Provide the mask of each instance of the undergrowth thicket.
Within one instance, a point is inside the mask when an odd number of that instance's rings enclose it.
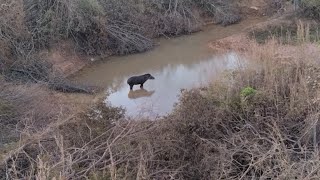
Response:
[[[145,51],[150,49],[154,46],[152,38],[162,36],[169,36],[190,33],[199,30],[203,24],[204,18],[208,18],[214,22],[226,25],[238,22],[240,17],[233,1],[202,0],[198,1],[192,0],[183,1],[177,0],[167,0],[163,1],[143,0],[139,1],[131,0],[109,0],[105,1],[95,0],[78,0],[74,1],[62,0],[46,0],[42,1],[36,0],[26,1],[22,0],[12,1],[6,0],[1,3],[0,14],[0,41],[0,62],[2,70],[9,69],[14,65],[29,64],[38,64],[38,60],[35,56],[39,50],[51,48],[53,44],[62,42],[64,40],[71,39],[79,51],[90,55],[111,54],[126,54]]]
[[[103,103],[97,103],[88,108],[82,108],[63,101],[57,94],[53,94],[34,84],[14,85],[3,80],[7,78],[46,82],[54,81],[50,66],[36,55],[37,51],[63,39],[72,38],[79,48],[83,48],[89,55],[106,51],[118,54],[141,52],[152,46],[151,38],[163,35],[174,35],[191,32],[199,28],[200,17],[208,16],[225,25],[238,20],[238,16],[229,12],[233,12],[231,6],[221,1],[143,1],[133,1],[112,0],[104,1],[90,0],[68,1],[63,0],[39,1],[5,1],[0,10],[0,29],[1,65],[4,77],[1,77],[0,98],[0,116],[1,138],[8,137],[8,146],[0,148],[0,178],[5,179],[191,179],[320,179],[319,138],[319,105],[320,69],[317,60],[319,52],[311,53],[310,42],[314,42],[310,35],[310,26],[300,23],[296,28],[296,38],[285,38],[296,46],[291,55],[285,54],[283,41],[264,39],[264,44],[251,43],[244,57],[247,63],[243,66],[226,73],[224,77],[205,88],[188,90],[183,92],[177,105],[171,114],[156,121],[146,120],[129,120],[125,118],[123,109],[109,106]],[[16,15],[6,13],[14,8]]]
[[[2,177],[16,178],[35,177],[41,179],[55,178],[60,179],[78,178],[105,179],[256,179],[316,179],[320,177],[319,167],[320,163],[318,147],[319,139],[318,119],[319,115],[319,84],[320,70],[316,61],[316,57],[309,53],[310,49],[303,43],[294,47],[295,56],[284,59],[278,55],[284,46],[275,41],[270,41],[263,45],[254,43],[250,44],[252,50],[244,56],[247,60],[246,64],[228,73],[222,78],[206,88],[189,90],[182,93],[179,103],[171,114],[156,121],[142,120],[128,120],[123,116],[124,110],[107,106],[103,103],[96,104],[92,108],[77,115],[69,114],[66,121],[57,116],[56,120],[51,123],[45,131],[39,131],[28,136],[29,141],[21,140],[21,147],[7,155],[5,159]]]

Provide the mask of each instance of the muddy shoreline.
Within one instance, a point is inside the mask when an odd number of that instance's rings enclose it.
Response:
[[[49,61],[53,63],[55,69],[62,72],[68,79],[73,78],[80,72],[84,69],[88,67],[93,66],[97,64],[106,62],[115,57],[131,56],[136,54],[140,54],[147,53],[162,45],[161,42],[162,41],[184,37],[192,36],[199,33],[204,32],[212,28],[231,28],[240,24],[242,24],[253,19],[258,19],[263,22],[268,21],[271,17],[264,16],[263,13],[258,13],[258,11],[254,9],[247,7],[246,14],[253,14],[257,16],[245,15],[243,19],[239,22],[225,27],[208,20],[204,20],[204,24],[201,30],[188,34],[184,34],[173,37],[166,37],[166,36],[153,39],[157,45],[154,48],[145,52],[129,54],[127,55],[108,55],[108,54],[96,56],[91,56],[83,54],[77,53],[75,49],[75,45],[69,41],[61,42],[58,44],[53,46],[50,50],[46,50],[40,53],[42,56],[46,57]],[[225,36],[220,38],[216,38],[212,41],[214,41],[225,38]],[[253,24],[254,27],[256,24]]]
[[[178,35],[180,36],[170,38],[162,37],[154,39],[157,44],[158,45],[154,47],[154,49],[144,52],[140,53],[136,53],[122,56],[113,55],[95,56],[84,56],[83,60],[84,59],[88,59],[91,60],[84,65],[80,67],[76,68],[78,70],[71,71],[73,72],[65,75],[70,79],[73,79],[78,75],[82,73],[87,68],[96,67],[100,65],[114,60],[115,59],[120,59],[133,56],[149,53],[154,50],[158,48],[162,48],[165,41],[173,40],[173,41],[180,38],[186,38],[190,37],[195,36],[200,33],[203,33],[208,31],[212,31],[213,32],[216,28],[220,31],[226,28],[228,29],[232,29],[236,26],[240,25],[245,24],[249,21],[255,21],[258,23],[254,23],[240,31],[235,31],[234,34],[236,34],[240,33],[247,32],[247,30],[253,28],[259,24],[262,23],[266,22],[270,20],[270,18],[265,16],[257,16],[259,17],[248,18],[244,19],[238,23],[224,27],[223,26],[211,23],[207,23],[203,28],[201,31],[200,31],[185,35]],[[233,34],[229,34],[227,35],[223,35],[219,37],[218,36],[214,37],[209,37],[204,41],[206,41],[209,48],[210,48],[210,43],[223,39],[229,36],[232,36]]]
[[[162,38],[156,39],[159,45],[152,50],[144,53],[140,53],[124,56],[111,56],[106,59],[93,62],[76,73],[69,76],[72,81],[83,84],[99,87],[102,91],[95,96],[116,107],[123,107],[127,110],[127,114],[132,117],[137,116],[144,116],[144,114],[156,114],[151,116],[153,117],[171,112],[173,106],[178,100],[181,89],[186,89],[204,86],[213,78],[217,77],[225,70],[235,67],[239,60],[236,54],[230,52],[232,51],[220,53],[210,47],[211,43],[228,37],[237,34],[246,32],[251,28],[260,23],[267,21],[268,17],[260,17],[256,18],[249,18],[239,23],[225,27],[218,25],[208,25],[202,31],[188,35],[184,35],[169,39]],[[138,87],[134,87],[134,91],[130,92],[126,80],[127,78],[134,75],[144,74],[145,73],[150,73],[156,77],[157,80],[147,81],[144,87],[144,91],[140,91]]]

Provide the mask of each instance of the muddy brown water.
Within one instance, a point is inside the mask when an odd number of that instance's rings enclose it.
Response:
[[[156,48],[150,51],[143,53],[124,56],[117,56],[109,58],[104,61],[96,62],[73,75],[73,80],[82,83],[98,86],[104,89],[103,93],[98,95],[103,97],[105,101],[113,106],[121,106],[126,108],[128,116],[135,117],[148,116],[154,117],[164,115],[170,112],[178,100],[181,89],[188,89],[205,85],[225,70],[234,68],[238,66],[239,59],[236,53],[231,52],[221,55],[216,55],[208,46],[209,42],[229,36],[240,32],[252,25],[262,22],[261,18],[245,20],[238,24],[225,27],[214,25],[207,26],[203,31],[193,34],[170,39],[161,38],[157,40],[159,44]],[[148,80],[144,85],[144,89],[140,89],[138,85],[133,87],[133,91],[129,91],[129,87],[126,82],[129,77],[135,75],[140,75],[146,73],[151,73],[155,78],[155,80]]]

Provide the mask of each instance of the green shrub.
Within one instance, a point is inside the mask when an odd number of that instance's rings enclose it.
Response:
[[[245,87],[247,88],[243,88],[240,93],[241,97],[245,98],[251,96],[253,96],[256,92],[256,90],[254,88],[250,87]]]

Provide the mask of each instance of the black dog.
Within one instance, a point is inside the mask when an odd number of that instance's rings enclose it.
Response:
[[[134,85],[136,85],[140,84],[140,88],[143,88],[143,84],[149,79],[156,79],[150,74],[146,74],[138,76],[133,76],[128,79],[127,82],[129,84],[130,88],[130,90],[132,90]]]

